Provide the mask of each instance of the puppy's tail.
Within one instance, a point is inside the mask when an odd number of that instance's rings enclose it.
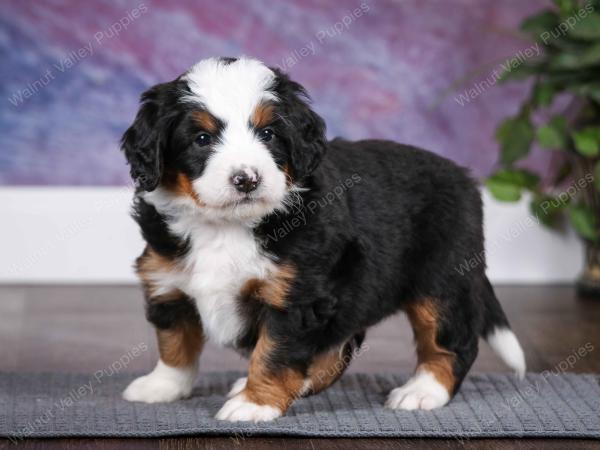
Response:
[[[494,351],[508,366],[514,370],[519,378],[523,378],[526,371],[526,366],[524,354],[516,336],[511,329],[509,323],[488,279],[484,276],[482,288],[480,292],[484,307],[484,325],[481,335],[488,343]]]

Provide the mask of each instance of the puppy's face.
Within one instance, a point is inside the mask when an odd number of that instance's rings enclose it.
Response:
[[[257,60],[243,59],[210,59],[201,61],[175,81],[155,86],[142,95],[142,105],[133,124],[123,136],[122,147],[131,166],[131,174],[141,190],[150,192],[156,189],[180,196],[208,218],[231,220],[255,221],[276,210],[284,207],[290,195],[317,166],[325,150],[324,122],[307,105],[304,89],[279,71],[270,69]]]

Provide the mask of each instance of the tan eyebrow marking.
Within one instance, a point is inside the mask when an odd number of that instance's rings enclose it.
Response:
[[[257,128],[262,128],[269,125],[273,121],[275,113],[275,109],[273,104],[269,103],[264,103],[257,106],[252,116],[251,121],[253,126]]]
[[[217,121],[211,114],[206,111],[195,111],[191,114],[193,118],[198,125],[200,127],[206,131],[211,133],[215,133],[218,129],[218,125]]]

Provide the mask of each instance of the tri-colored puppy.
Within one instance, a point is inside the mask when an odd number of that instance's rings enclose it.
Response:
[[[137,185],[133,212],[148,245],[135,266],[145,289],[148,320],[156,326],[160,359],[154,371],[132,382],[123,395],[128,401],[169,402],[190,395],[203,345],[206,339],[249,355],[248,377],[235,382],[230,397],[216,417],[225,420],[270,420],[283,415],[296,398],[323,390],[338,378],[369,327],[400,310],[407,314],[414,331],[418,360],[416,372],[406,384],[391,391],[386,406],[403,409],[430,409],[444,406],[456,392],[478,353],[478,337],[483,336],[510,367],[522,375],[525,370],[524,356],[487,279],[483,263],[464,271],[465,261],[483,258],[482,207],[476,183],[454,163],[428,152],[392,142],[376,140],[354,142],[326,139],[324,122],[309,106],[304,88],[279,71],[253,59],[214,58],[201,61],[175,80],[154,86],[142,95],[141,107],[134,122],[122,137],[122,147]]]

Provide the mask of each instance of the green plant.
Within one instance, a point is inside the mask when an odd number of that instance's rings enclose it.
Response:
[[[557,226],[561,217],[567,217],[575,230],[588,244],[587,275],[594,274],[600,290],[600,0],[555,0],[549,8],[525,20],[519,28],[542,49],[539,56],[525,61],[501,75],[501,82],[530,80],[533,88],[516,115],[505,119],[497,128],[496,137],[500,145],[500,166],[485,182],[492,196],[502,201],[518,201],[525,190],[531,193],[531,210],[542,223],[549,226]],[[555,155],[561,162],[552,173],[537,174],[518,166],[519,162],[528,155],[534,143],[549,151],[561,152]],[[568,182],[577,187],[564,196],[565,186]],[[567,105],[562,111],[551,115],[556,109],[556,103]],[[539,117],[550,117],[540,124]]]

